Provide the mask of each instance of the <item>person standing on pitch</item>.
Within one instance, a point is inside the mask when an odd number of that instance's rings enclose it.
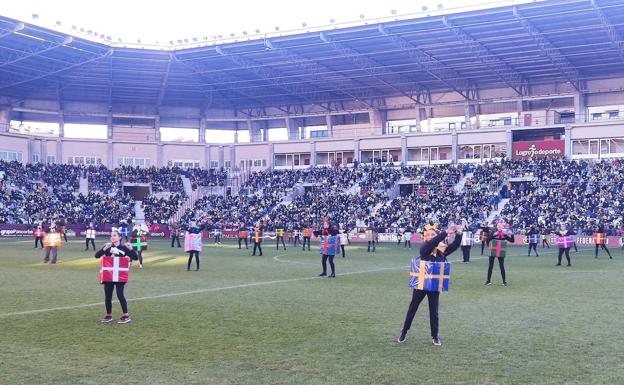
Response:
[[[484,222],[480,228],[481,230],[480,234],[481,248],[481,255],[485,254],[484,253],[485,246],[489,247],[490,245],[490,229],[488,225],[488,222]]]
[[[305,252],[306,241],[308,246],[308,251],[310,251],[310,243],[312,232],[312,231],[309,226],[306,225],[305,224],[302,232],[303,238],[303,246],[302,251],[303,249]]]
[[[249,233],[247,227],[244,222],[241,222],[238,229],[238,248],[241,249],[242,243],[244,239],[244,241],[246,249],[248,249],[248,242],[247,237],[248,239]]]
[[[254,246],[252,256],[256,256],[256,250],[260,251],[259,252],[259,256],[263,256],[262,251],[261,244],[263,240],[264,235],[264,231],[263,222],[261,221],[257,223],[253,230],[252,235],[252,239],[254,243]]]
[[[191,222],[189,227],[186,232],[185,239],[185,251],[189,253],[189,257],[187,263],[187,271],[190,271],[190,267],[194,256],[195,257],[196,265],[196,271],[200,271],[200,267],[199,254],[202,247],[202,233],[206,227],[206,225],[199,225],[195,222]]]
[[[468,225],[467,221],[463,220],[462,223],[461,230],[462,232],[461,247],[463,259],[462,263],[470,263],[470,253],[474,242],[474,238],[473,234]]]
[[[346,256],[345,248],[348,244],[348,235],[347,231],[344,227],[339,231],[340,246],[342,257],[343,258],[347,257]]]
[[[45,234],[43,229],[41,225],[37,225],[35,229],[34,230],[33,234],[35,238],[35,244],[34,248],[37,249],[39,243],[41,245],[41,249],[45,248],[44,247],[43,239]]]
[[[526,256],[530,256],[531,250],[534,250],[535,256],[539,258],[539,255],[537,251],[537,245],[539,241],[540,235],[539,231],[535,228],[535,225],[531,225],[529,231],[526,233],[527,239],[529,246],[528,251],[528,255]]]
[[[551,230],[550,228],[546,227],[545,227],[541,234],[542,245],[542,249],[546,248],[544,247],[550,248],[549,241],[548,243],[547,235],[550,235],[552,231]]]
[[[451,226],[445,231],[437,233],[434,226],[426,225],[424,233],[424,242],[420,249],[420,259],[424,261],[441,262],[446,262],[448,256],[454,252],[460,245],[462,237],[459,226]],[[426,296],[428,300],[432,343],[435,346],[440,346],[441,342],[439,335],[439,296],[440,292],[427,291],[413,288],[412,297],[400,335],[396,341],[402,343],[406,341],[407,334],[421,302]],[[455,232],[455,240],[448,246],[443,242],[448,235]]]
[[[147,250],[147,241],[146,232],[142,229],[140,224],[135,224],[130,235],[130,244],[137,254],[139,262],[139,268],[143,269],[143,251]]]
[[[58,256],[58,249],[62,244],[61,238],[61,234],[57,232],[56,223],[52,220],[49,226],[46,230],[45,228],[44,240],[45,254],[44,259],[44,263],[56,264]]]
[[[601,248],[606,251],[609,256],[610,260],[612,257],[609,250],[606,245],[607,240],[604,227],[601,223],[600,225],[599,225],[594,229],[596,229],[594,234],[595,252],[595,258],[598,258],[598,254],[599,248]]]
[[[293,239],[293,246],[296,247],[300,242],[301,244],[301,230],[298,224],[293,229],[292,233]]]
[[[555,266],[561,266],[562,257],[564,253],[568,262],[566,266],[571,267],[571,262],[569,253],[574,241],[573,237],[575,233],[571,230],[567,228],[565,224],[562,224],[560,231],[554,233],[558,236],[557,242],[559,247],[558,254],[558,262]]]
[[[504,261],[506,254],[506,250],[509,242],[514,242],[515,238],[513,234],[509,230],[507,226],[504,222],[500,221],[497,225],[497,229],[488,236],[491,240],[489,263],[487,275],[487,279],[484,285],[489,286],[491,285],[491,279],[494,262],[497,259],[498,260],[503,282],[503,286],[507,286],[506,273],[504,266]]]
[[[276,242],[277,250],[279,250],[280,239],[283,246],[283,249],[286,250],[284,239],[285,230],[283,225],[281,222],[277,222],[275,231],[276,237]]]
[[[89,251],[89,245],[91,242],[92,248],[93,246],[93,251],[95,251],[95,243],[96,231],[95,231],[93,223],[90,223],[88,228],[86,230],[86,246],[85,251]]]
[[[221,235],[222,233],[221,228],[221,224],[217,222],[218,223],[215,223],[212,230],[212,234],[214,239],[214,244],[221,244]]]
[[[412,234],[411,227],[408,225],[403,233],[404,243],[404,248],[408,248],[411,249],[411,240]]]
[[[335,272],[334,257],[338,251],[340,240],[335,229],[330,226],[328,222],[324,222],[322,230],[313,232],[319,238],[320,244],[320,253],[322,256],[322,271],[318,276],[327,276],[327,261],[329,260],[331,271],[329,278],[335,278]]]
[[[128,279],[130,260],[137,260],[138,256],[129,243],[121,245],[121,234],[118,229],[114,228],[111,233],[110,242],[105,244],[102,249],[95,252],[95,258],[101,258],[100,283],[104,285],[106,314],[101,321],[103,323],[109,323],[113,321],[112,314],[112,302],[113,290],[116,290],[117,297],[122,309],[122,315],[117,323],[122,324],[128,323],[132,320],[128,312],[127,302],[124,293],[124,289]]]
[[[180,223],[176,221],[172,221],[170,225],[171,233],[171,248],[173,248],[175,243],[177,242],[177,248],[181,248],[180,240],[181,232],[181,228]]]
[[[371,222],[366,230],[366,236],[368,243],[368,245],[367,252],[371,252],[371,245],[372,247],[372,252],[376,252],[376,230],[372,222]]]

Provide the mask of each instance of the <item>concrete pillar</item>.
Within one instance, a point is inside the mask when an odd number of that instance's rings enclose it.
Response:
[[[56,142],[56,163],[58,164],[62,164],[64,163],[63,158],[63,142],[59,137]]]
[[[287,117],[286,119],[285,117],[285,125],[287,129],[288,133],[288,140],[300,140],[301,138],[299,127],[297,123],[296,119]]]
[[[237,128],[234,132],[234,143],[238,143],[238,130]]]
[[[233,143],[230,147],[230,168],[233,169],[237,166],[236,151],[236,147]]]
[[[111,113],[109,113],[107,117],[107,138],[108,140],[112,140],[113,138],[113,118]]]
[[[211,146],[209,145],[205,145],[204,150],[205,148],[205,167],[206,169],[210,169],[211,167]]]
[[[587,122],[587,113],[586,98],[585,94],[577,90],[574,94],[575,122]]]
[[[570,125],[566,125],[565,128],[565,139],[564,137],[565,143],[565,158],[567,159],[571,159],[572,157],[572,128]]]
[[[407,164],[408,156],[407,142],[407,138],[406,136],[402,136],[401,139],[401,159],[402,165],[406,165]]]
[[[519,100],[517,102],[517,121],[515,125],[520,126],[524,126],[524,115],[523,113],[525,108],[524,103],[524,101],[520,100]]]
[[[32,158],[34,143],[32,137],[29,137],[27,141],[27,150],[25,155],[22,160],[24,164],[31,163],[32,163]]]
[[[267,163],[268,169],[273,170],[274,166],[275,147],[274,143],[270,143],[269,146],[269,159],[268,157]]]
[[[199,123],[199,143],[205,143],[206,141],[206,121],[204,118],[200,118]]]
[[[41,159],[40,159],[42,163],[47,163],[47,141],[46,139],[42,139],[40,142],[40,155]]]
[[[0,132],[7,132],[9,131],[10,123],[11,119],[12,109],[9,105],[5,107],[0,107]]]
[[[423,131],[423,127],[421,125],[421,121],[426,120],[427,120],[427,109],[421,107],[417,105],[415,109],[416,111],[416,122],[417,132],[421,132]]]
[[[314,141],[310,141],[310,164],[312,167],[316,166],[316,142]]]
[[[457,165],[459,157],[459,152],[458,135],[456,129],[452,129],[452,135],[451,133],[452,143],[452,163]]]
[[[512,159],[513,153],[513,131],[507,127],[506,132],[506,155],[507,159]]]
[[[155,136],[156,142],[160,144],[161,142],[160,122],[160,118],[158,115],[155,119]]]
[[[219,151],[218,166],[219,168],[223,168],[224,166],[224,146],[219,146]]]
[[[59,137],[62,138],[64,137],[64,114],[63,110],[60,110],[59,113],[58,117],[59,129]]]
[[[328,114],[325,116],[326,120],[326,124],[329,137],[334,137],[333,128],[332,115],[330,114]]]
[[[107,162],[106,164],[109,169],[113,169],[115,167],[116,161],[114,155],[114,147],[112,139],[107,140]]]
[[[252,121],[251,119],[247,119],[247,125],[249,133],[250,141],[251,142],[258,142],[262,141],[262,137],[259,126],[258,127],[258,122]]]
[[[161,167],[165,166],[164,159],[164,147],[163,143],[159,141],[157,145],[157,167]]]
[[[479,127],[479,121],[477,111],[477,106],[473,104],[466,104],[465,107],[465,114],[466,128],[469,129],[478,129]],[[475,118],[475,122],[473,123],[471,118]]]
[[[385,133],[386,129],[386,121],[385,114],[379,110],[375,109],[369,111],[369,115],[370,123],[373,129],[372,135],[381,135]]]
[[[356,159],[359,163],[360,157],[360,139],[354,139],[353,147],[354,155],[354,161],[356,161]]]

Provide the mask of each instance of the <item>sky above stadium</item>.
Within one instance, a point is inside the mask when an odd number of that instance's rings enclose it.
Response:
[[[508,1],[478,0],[435,0],[413,1],[404,0],[364,1],[359,2],[328,0],[272,0],[252,1],[248,0],[206,1],[179,0],[175,1],[129,0],[86,1],[82,0],[23,0],[0,2],[0,14],[26,22],[62,31],[77,36],[98,40],[103,36],[111,38],[111,43],[117,45],[143,45],[150,49],[152,45],[193,44],[196,38],[197,43],[241,39],[268,34],[292,33],[310,28],[326,26],[339,26],[343,23],[359,23],[380,18],[411,17],[420,17],[439,12],[452,13],[468,7],[473,9],[527,2],[522,0]]]

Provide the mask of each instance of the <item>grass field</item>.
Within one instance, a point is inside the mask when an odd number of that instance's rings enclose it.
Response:
[[[412,252],[383,244],[374,255],[359,247],[350,247],[347,259],[337,258],[338,279],[316,278],[321,264],[315,247],[311,253],[292,248],[277,253],[272,242],[266,244],[264,257],[251,257],[247,250],[239,251],[233,243],[203,248],[201,272],[186,272],[186,256],[178,249],[170,249],[165,241],[151,240],[144,269],[133,269],[126,293],[134,322],[124,325],[98,323],[103,313],[103,291],[98,282],[98,261],[83,250],[83,240],[70,241],[60,252],[60,262],[55,266],[42,264],[42,250],[33,250],[29,240],[0,240],[0,384],[440,384],[624,384],[624,260],[620,250],[614,249],[615,260],[595,259],[589,251],[573,254],[573,268],[555,267],[554,247],[538,258],[526,258],[525,249],[512,249],[506,263],[510,286],[502,287],[497,265],[491,287],[482,286],[488,264],[474,247],[472,264],[454,264],[451,291],[440,298],[442,347],[431,347],[426,300],[420,308],[406,344],[395,343],[412,293],[407,289],[407,268]],[[114,316],[119,317],[119,305],[114,304]],[[458,251],[450,259],[461,259]]]

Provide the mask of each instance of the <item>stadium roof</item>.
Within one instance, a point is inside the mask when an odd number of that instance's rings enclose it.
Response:
[[[44,99],[104,102],[110,104],[136,104],[233,108],[281,106],[404,95],[419,104],[430,91],[452,91],[472,99],[478,89],[502,87],[513,89],[518,95],[526,93],[527,85],[564,81],[582,90],[584,80],[624,76],[624,3],[620,0],[549,0],[539,2],[445,15],[364,25],[179,50],[152,50],[111,47],[0,16],[0,94],[18,99]]]

